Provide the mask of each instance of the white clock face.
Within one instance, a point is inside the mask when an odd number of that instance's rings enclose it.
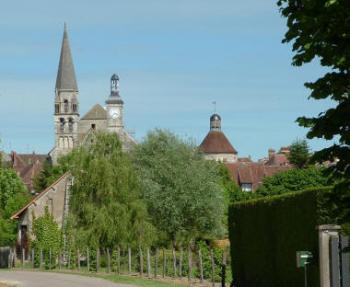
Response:
[[[115,119],[119,117],[119,113],[118,109],[110,109],[109,113],[112,118]]]

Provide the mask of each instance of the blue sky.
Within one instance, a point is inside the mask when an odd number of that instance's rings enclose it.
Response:
[[[209,118],[213,111],[212,101],[217,101],[217,111],[222,117],[223,130],[241,156],[251,156],[255,159],[265,156],[269,147],[277,149],[305,136],[306,130],[297,126],[295,119],[301,115],[316,115],[330,106],[331,102],[318,102],[306,99],[309,93],[302,83],[317,79],[323,71],[316,62],[301,68],[291,67],[291,46],[280,43],[286,30],[285,20],[279,14],[275,1],[248,0],[244,1],[220,0],[150,0],[50,1],[3,1],[0,10],[0,136],[4,150],[47,153],[54,145],[53,116],[54,89],[64,22],[67,22],[71,47],[80,94],[80,112],[82,116],[96,102],[103,104],[109,92],[109,79],[112,73],[119,73],[121,94],[125,103],[124,116],[127,129],[135,133],[136,140],[141,140],[149,130],[156,128],[166,128],[183,137],[193,139],[199,144],[209,130]],[[327,145],[323,140],[310,141],[312,149],[316,150]]]

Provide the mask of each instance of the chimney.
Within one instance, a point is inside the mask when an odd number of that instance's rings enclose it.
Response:
[[[268,159],[271,160],[273,159],[271,158],[273,158],[275,154],[275,150],[271,148],[269,148],[268,151]]]
[[[290,151],[289,147],[281,147],[279,153],[287,155],[291,152]]]

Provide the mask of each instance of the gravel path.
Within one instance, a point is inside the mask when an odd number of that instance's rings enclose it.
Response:
[[[70,274],[53,273],[45,272],[16,271],[0,271],[0,282],[13,284],[14,283],[20,287],[138,287],[134,285],[120,284],[115,283],[99,278],[90,277]]]

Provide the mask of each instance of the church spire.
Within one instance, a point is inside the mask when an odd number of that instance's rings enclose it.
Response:
[[[60,59],[56,81],[56,91],[73,91],[77,92],[78,90],[75,74],[73,62],[70,49],[67,30],[67,26],[65,22],[64,27],[64,31],[61,49]]]

